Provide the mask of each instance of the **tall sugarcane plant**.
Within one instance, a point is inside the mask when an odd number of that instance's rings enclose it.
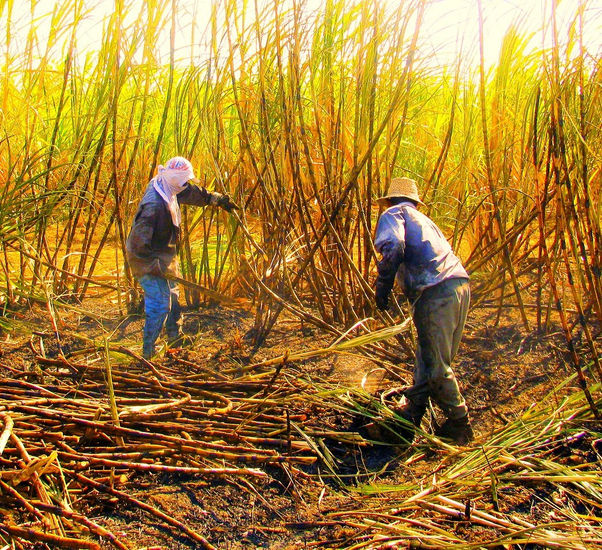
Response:
[[[327,1],[315,8],[303,2],[219,0],[212,3],[207,20],[184,28],[182,21],[201,8],[200,2],[116,0],[100,29],[97,50],[82,43],[81,31],[95,7],[83,0],[63,0],[48,14],[34,1],[25,13],[9,1],[1,4],[0,30],[5,38],[2,72],[0,158],[0,275],[4,302],[13,305],[35,295],[85,300],[108,284],[122,310],[136,288],[124,257],[125,240],[138,198],[159,164],[175,154],[189,156],[204,186],[231,195],[243,208],[237,219],[211,209],[185,211],[181,264],[185,277],[218,291],[252,298],[256,313],[254,336],[260,344],[286,307],[337,331],[376,314],[373,305],[375,198],[385,190],[390,176],[409,175],[419,182],[429,212],[447,234],[472,275],[475,305],[503,310],[517,307],[526,330],[544,330],[558,322],[570,348],[580,334],[600,376],[594,321],[602,322],[600,197],[602,140],[599,63],[586,46],[589,1],[577,2],[567,36],[555,23],[556,5],[550,0],[551,23],[544,30],[552,46],[534,51],[519,20],[507,30],[497,63],[490,67],[483,56],[473,67],[464,61],[462,49],[449,66],[440,66],[422,45],[427,32],[423,22],[435,3],[411,0],[388,6],[375,0]],[[488,7],[477,2],[472,15],[475,28],[482,28]],[[187,289],[188,303],[199,304],[203,296]],[[479,46],[483,52],[489,36],[481,32]],[[580,352],[572,350],[572,362],[581,364]],[[41,22],[49,23],[50,32],[41,32]]]

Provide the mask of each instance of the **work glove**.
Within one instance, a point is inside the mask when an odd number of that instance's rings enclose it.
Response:
[[[230,212],[233,210],[238,210],[241,208],[228,196],[230,195],[225,194],[220,197],[217,202],[217,205],[228,212]]]
[[[385,289],[377,286],[375,296],[375,302],[378,309],[382,311],[386,311],[388,307],[389,297],[389,291],[385,291]]]
[[[164,277],[165,274],[160,261],[158,258],[155,258],[149,269],[148,273],[151,275],[159,277]]]

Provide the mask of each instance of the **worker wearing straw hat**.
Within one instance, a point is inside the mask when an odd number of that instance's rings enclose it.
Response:
[[[202,206],[209,205],[218,206],[229,212],[238,206],[226,195],[210,191],[193,184],[197,183],[191,163],[183,157],[173,157],[163,166],[159,166],[157,176],[151,180],[139,205],[126,244],[127,259],[132,270],[144,291],[145,323],[143,334],[143,356],[148,359],[154,355],[156,341],[164,326],[171,346],[181,342],[181,316],[176,283],[167,278],[169,274],[177,275],[179,271],[176,259],[178,247],[181,217],[180,204]]]
[[[415,181],[406,177],[392,179],[387,194],[377,200],[385,209],[378,221],[374,247],[383,256],[378,265],[378,276],[376,282],[376,304],[379,309],[386,310],[390,293],[396,279],[412,304],[412,314],[418,337],[413,384],[404,390],[405,403],[397,410],[411,425],[419,427],[431,398],[443,411],[448,419],[436,432],[438,436],[451,439],[460,444],[468,442],[473,436],[466,405],[451,367],[451,363],[459,346],[469,306],[470,294],[468,275],[446,239],[435,223],[418,209],[423,203],[420,199]],[[414,436],[414,429],[409,427],[401,435],[410,442]]]

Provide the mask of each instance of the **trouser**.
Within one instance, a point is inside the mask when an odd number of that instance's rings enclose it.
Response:
[[[138,280],[144,291],[145,321],[143,336],[143,356],[148,358],[153,356],[155,349],[155,343],[164,325],[169,339],[177,338],[180,332],[181,310],[178,300],[179,294],[176,283],[155,275],[145,274]]]
[[[470,289],[468,280],[463,278],[454,278],[442,282],[423,291],[413,308],[413,319],[416,327],[418,338],[413,384],[404,394],[417,408],[426,409],[430,397],[441,408],[448,418],[455,419],[465,417],[468,411],[465,402],[460,392],[456,378],[451,368],[451,364],[458,350],[470,302]]]

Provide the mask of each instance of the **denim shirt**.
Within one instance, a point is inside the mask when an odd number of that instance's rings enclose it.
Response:
[[[126,244],[127,259],[134,275],[139,277],[149,272],[155,260],[159,259],[163,269],[174,273],[178,273],[176,258],[178,249],[179,237],[179,228],[174,225],[166,203],[154,188],[151,181],[147,187],[139,205]],[[215,205],[222,194],[209,192],[205,189],[192,184],[187,184],[186,188],[177,195],[178,203],[202,206],[210,204]]]
[[[391,289],[396,278],[408,299],[414,299],[425,289],[452,278],[468,278],[468,275],[441,231],[429,217],[419,211],[411,201],[405,201],[387,209],[381,216],[376,229],[375,248],[382,256],[382,260],[378,263],[378,272],[377,285],[382,285]]]

